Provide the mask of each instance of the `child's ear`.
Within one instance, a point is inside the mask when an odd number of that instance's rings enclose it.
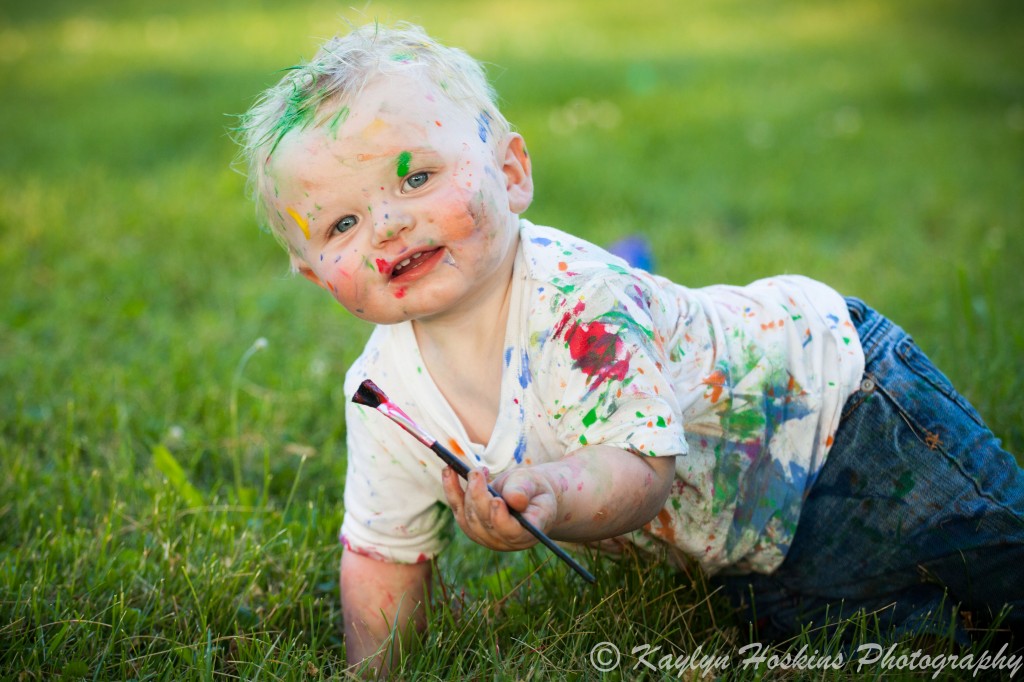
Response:
[[[298,272],[311,282],[322,288],[327,289],[326,285],[324,283],[303,260],[293,254],[290,259],[292,270]]]
[[[516,214],[524,213],[531,203],[533,196],[533,189],[531,161],[527,152],[523,137],[517,133],[510,133],[506,143],[502,169],[506,178],[506,183],[510,210]]]

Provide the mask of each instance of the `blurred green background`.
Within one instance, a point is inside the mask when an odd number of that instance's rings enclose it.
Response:
[[[410,20],[486,62],[507,115],[528,140],[535,163],[537,197],[527,216],[606,244],[623,233],[641,233],[654,244],[659,272],[688,285],[739,283],[783,271],[807,274],[864,299],[905,326],[1019,451],[1022,439],[1022,180],[1024,176],[1024,13],[1019,2],[645,2],[536,2],[371,3],[358,11],[333,3],[176,2],[6,3],[0,13],[1,123],[5,141],[0,149],[1,407],[9,438],[52,437],[51,422],[83,421],[84,432],[104,441],[119,432],[135,451],[180,424],[194,447],[218,442],[217,418],[236,361],[257,336],[267,337],[271,347],[249,370],[249,378],[270,392],[273,427],[251,437],[323,445],[342,432],[340,378],[368,330],[302,281],[292,278],[274,241],[255,227],[228,131],[258,93],[348,22]]]
[[[292,497],[320,514],[318,528],[337,528],[344,470],[343,375],[370,330],[304,281],[288,275],[285,254],[255,224],[228,130],[260,91],[349,22],[408,20],[486,62],[504,111],[530,145],[538,193],[526,216],[605,244],[627,233],[642,233],[654,245],[658,272],[685,284],[740,283],[784,271],[816,277],[888,314],[911,332],[1017,454],[1024,444],[1024,70],[1024,5],[1017,0],[799,1],[378,2],[355,9],[327,2],[51,1],[0,4],[0,458],[0,552],[12,564],[2,599],[12,620],[24,598],[14,586],[47,560],[41,543],[58,507],[64,521],[82,527],[146,514],[169,480],[193,486],[204,499],[284,507]],[[153,462],[152,452],[163,444],[182,467],[180,477]],[[267,348],[241,361],[257,338],[266,338]],[[329,530],[315,542],[333,543]]]

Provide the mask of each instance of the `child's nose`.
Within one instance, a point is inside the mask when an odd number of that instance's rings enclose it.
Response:
[[[381,245],[395,238],[414,227],[415,219],[410,213],[392,208],[384,207],[377,213],[374,222],[374,238],[377,245]]]

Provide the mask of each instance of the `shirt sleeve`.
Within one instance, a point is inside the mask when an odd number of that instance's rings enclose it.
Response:
[[[556,300],[552,307],[554,321],[542,349],[542,360],[547,382],[544,399],[552,402],[545,407],[555,420],[558,438],[568,452],[583,446],[600,444],[622,448],[644,456],[685,455],[687,448],[679,407],[667,369],[663,339],[655,318],[668,314],[652,285],[646,280],[610,269],[593,277],[580,288]]]
[[[444,549],[451,537],[451,518],[439,480],[417,453],[421,451],[430,456],[429,451],[376,410],[349,402],[346,408],[348,461],[344,495],[345,509],[340,538],[347,550],[392,563],[417,563],[430,560]]]

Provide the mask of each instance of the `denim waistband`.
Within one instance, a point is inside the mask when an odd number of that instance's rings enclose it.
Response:
[[[846,297],[847,306],[861,342],[866,363],[872,358],[877,347],[887,334],[898,328],[895,324],[883,315],[870,307],[857,297]]]

